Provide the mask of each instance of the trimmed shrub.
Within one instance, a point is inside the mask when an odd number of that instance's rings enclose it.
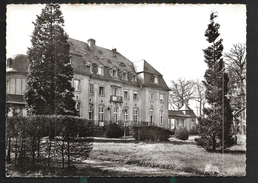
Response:
[[[125,130],[125,135],[128,136],[129,136],[130,132],[129,134],[129,127],[125,127],[124,129],[124,126],[121,126],[122,132],[123,130],[123,134],[124,136],[124,132]]]
[[[160,127],[154,126],[137,126],[133,127],[134,131],[133,138],[134,136],[135,140],[146,141],[168,141],[169,135],[173,134],[172,133],[171,131]]]
[[[106,137],[111,138],[118,138],[123,136],[123,132],[121,128],[115,123],[110,124],[107,128],[106,133]]]
[[[197,128],[193,128],[189,131],[189,135],[198,135],[198,133],[196,129]]]
[[[175,132],[175,137],[181,140],[188,140],[189,134],[189,133],[186,127],[180,127],[176,129]]]
[[[106,135],[106,130],[107,130],[106,126],[94,126],[94,133],[93,131],[94,137],[102,137],[106,136],[105,133]]]

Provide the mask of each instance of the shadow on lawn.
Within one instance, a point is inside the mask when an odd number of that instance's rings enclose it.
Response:
[[[247,152],[244,150],[225,150],[224,153],[229,154],[244,154]]]
[[[130,140],[118,139],[120,140],[108,139],[94,139],[93,142],[106,142],[121,143],[144,143],[149,144],[164,143],[177,145],[190,144],[195,144],[195,142],[183,141],[142,141]]]

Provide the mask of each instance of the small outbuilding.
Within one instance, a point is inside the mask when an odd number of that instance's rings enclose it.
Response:
[[[189,131],[192,129],[196,129],[197,117],[193,111],[189,106],[185,104],[183,107],[178,110],[169,110],[168,113],[168,123],[170,127],[170,129],[174,129],[180,127],[186,127],[188,130]]]

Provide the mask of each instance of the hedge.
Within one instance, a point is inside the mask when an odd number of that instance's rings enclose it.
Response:
[[[107,128],[106,133],[106,137],[111,138],[118,138],[123,136],[123,132],[121,128],[115,123],[110,124]]]
[[[169,135],[173,134],[172,133],[171,131],[160,127],[154,126],[137,126],[133,127],[134,132],[133,137],[136,139],[134,140],[147,141],[168,141]]]
[[[68,167],[70,166],[71,160],[74,155],[87,158],[92,148],[93,127],[93,123],[84,119],[78,117],[70,116],[58,116],[43,116],[13,117],[8,117],[6,121],[7,158],[8,163],[13,160],[14,164],[25,169],[29,166],[33,166],[40,163],[40,159],[48,159],[48,166],[50,166],[50,161],[52,157],[56,156],[55,151],[62,159],[62,164],[64,168],[65,163],[65,159],[67,159]],[[80,146],[75,143],[78,138],[83,136],[85,139]],[[14,152],[14,157],[12,160],[10,154]]]

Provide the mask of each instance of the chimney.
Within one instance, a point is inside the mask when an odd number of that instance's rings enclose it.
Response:
[[[95,40],[91,38],[89,39],[88,40],[88,44],[90,48],[94,48],[95,46]]]

